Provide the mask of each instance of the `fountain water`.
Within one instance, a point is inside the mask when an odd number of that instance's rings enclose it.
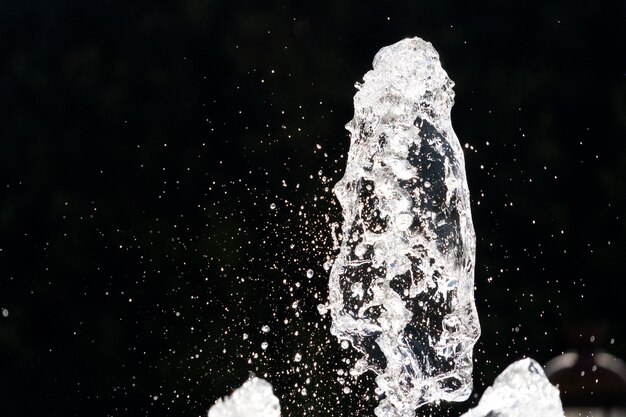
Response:
[[[463,401],[472,391],[472,349],[481,332],[473,297],[475,244],[462,148],[452,128],[450,112],[454,100],[453,83],[441,66],[438,54],[430,43],[414,37],[381,49],[354,98],[355,112],[353,120],[346,126],[351,133],[351,143],[345,174],[333,189],[344,211],[340,251],[331,270],[329,285],[329,308],[333,321],[331,332],[340,339],[349,341],[364,355],[355,367],[355,372],[374,371],[379,392],[385,396],[375,412],[380,417],[412,417],[417,407],[433,401]]]
[[[317,307],[323,315],[329,310],[332,317],[331,333],[344,342],[349,341],[362,355],[350,373],[355,376],[367,371],[376,372],[377,392],[383,397],[375,412],[378,417],[414,417],[418,407],[434,401],[461,401],[467,399],[472,390],[472,355],[480,330],[474,299],[475,239],[462,148],[451,126],[450,111],[454,101],[453,83],[441,66],[438,55],[431,44],[419,38],[411,38],[381,49],[354,98],[355,115],[347,127],[351,134],[351,144],[345,174],[333,189],[342,207],[343,218],[338,255],[330,271],[328,304]],[[564,416],[557,389],[549,383],[540,366],[530,358],[510,365],[486,392],[476,408],[467,412],[463,417]],[[278,417],[281,410],[268,382],[253,378],[227,399],[219,402],[209,410],[209,417]]]
[[[217,401],[210,409],[208,413],[208,417],[280,417],[280,409],[279,400],[274,396],[271,384],[261,378],[252,377],[239,388],[233,392],[231,396]]]
[[[495,380],[494,385],[486,389],[477,407],[465,413],[460,417],[526,417],[530,416],[553,417],[563,417],[564,413],[559,396],[559,390],[550,383],[540,365],[532,359],[527,358],[510,364]]]

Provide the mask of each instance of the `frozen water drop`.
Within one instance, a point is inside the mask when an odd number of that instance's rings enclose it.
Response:
[[[300,353],[296,353],[294,356],[294,362],[300,362],[302,359],[302,357]]]
[[[313,277],[314,275],[314,271],[312,269],[308,269],[306,272],[307,279],[308,277],[309,279]]]
[[[2,316],[6,318],[9,316],[9,310],[5,308],[3,308],[2,311]]]
[[[266,350],[268,347],[268,343],[266,342],[262,342],[261,345],[262,350]]]
[[[262,326],[261,331],[264,333],[269,333],[270,329],[271,328],[267,325],[263,325],[265,326]]]

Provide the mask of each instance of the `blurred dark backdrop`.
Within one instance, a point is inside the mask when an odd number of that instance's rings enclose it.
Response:
[[[329,319],[318,315],[315,307],[327,297],[327,277],[321,265],[331,253],[328,222],[339,218],[328,188],[341,177],[348,145],[344,124],[352,117],[353,84],[370,68],[375,51],[406,36],[419,36],[433,43],[456,86],[453,122],[465,152],[478,243],[476,293],[483,334],[475,353],[476,396],[512,361],[527,355],[543,362],[593,337],[594,346],[625,359],[626,199],[626,3],[622,1],[451,2],[265,1],[0,1],[0,377],[0,416],[202,416],[215,399],[240,385],[251,371],[273,382],[286,416],[372,416],[372,377],[347,383],[353,392],[345,395],[338,370],[350,368],[343,360],[348,355],[328,333]],[[432,413],[456,415],[477,402],[474,397],[464,404],[441,406]]]

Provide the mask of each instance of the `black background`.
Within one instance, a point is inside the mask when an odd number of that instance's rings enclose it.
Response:
[[[328,223],[339,218],[328,189],[341,177],[349,142],[343,125],[352,118],[353,85],[369,68],[377,49],[411,35],[433,42],[456,89],[453,125],[464,146],[477,240],[476,296],[483,333],[475,352],[475,391],[478,395],[508,363],[527,355],[543,362],[594,336],[596,347],[626,358],[625,298],[626,198],[626,3],[622,1],[426,2],[179,1],[4,1],[0,2],[0,309],[6,309],[0,319],[0,416],[162,416],[203,415],[215,399],[232,391],[252,372],[273,382],[285,416],[372,415],[372,376],[348,383],[352,392],[344,395],[336,370],[350,368],[341,360],[348,355],[328,333],[329,317],[320,317],[315,307],[327,297],[327,275],[321,266],[332,250]],[[434,413],[458,415],[476,402],[474,397],[467,403],[435,409]]]

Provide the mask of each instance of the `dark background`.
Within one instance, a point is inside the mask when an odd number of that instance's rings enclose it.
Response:
[[[505,2],[213,1],[0,1],[0,310],[0,416],[202,416],[215,400],[240,385],[251,371],[273,383],[286,416],[372,416],[372,377],[346,382],[353,392],[344,395],[337,370],[350,368],[342,360],[349,356],[328,333],[329,318],[319,316],[315,307],[327,297],[327,276],[321,265],[332,252],[328,223],[339,218],[328,189],[341,177],[349,142],[343,125],[352,118],[353,85],[370,68],[375,51],[406,36],[419,36],[433,43],[456,87],[453,123],[465,150],[478,246],[475,290],[483,334],[475,352],[475,391],[479,396],[506,365],[526,355],[543,362],[595,336],[595,347],[626,358],[625,298],[626,198],[626,2],[538,1]],[[440,406],[434,413],[457,415],[478,401],[474,397],[464,404]]]

